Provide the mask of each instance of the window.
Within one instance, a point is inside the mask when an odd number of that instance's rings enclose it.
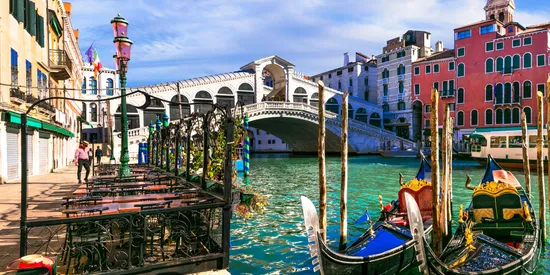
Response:
[[[27,94],[32,94],[32,89],[31,91],[32,83],[32,63],[27,60],[26,61],[26,82]]]
[[[341,91],[342,87],[340,79],[338,82],[338,90]]]
[[[261,145],[262,144],[262,140],[258,140],[258,145]]]
[[[545,54],[540,54],[542,55],[537,55],[537,67],[545,66],[545,58],[546,60]]]
[[[399,101],[397,105],[398,110],[405,110],[406,106],[405,102],[401,101]]]
[[[529,81],[525,81],[523,84],[523,98],[530,98],[532,97],[531,86],[531,82]]]
[[[97,81],[93,76],[91,77],[90,78],[90,89],[92,90],[91,94],[97,94]]]
[[[521,59],[520,55],[514,55],[512,63],[513,69],[520,69],[521,67]]]
[[[521,45],[521,39],[514,39],[512,42],[512,47],[515,48],[520,47]]]
[[[486,60],[485,67],[485,72],[488,73],[493,73],[494,69],[494,62],[492,58],[490,58]]]
[[[492,101],[493,99],[493,86],[490,84],[486,86],[485,91],[485,101]]]
[[[504,88],[504,103],[511,103],[512,95],[512,84],[510,83],[505,83]]]
[[[354,67],[349,67],[348,69],[348,73],[351,72],[355,71],[354,70]]]
[[[364,82],[365,87],[368,87],[368,79],[369,78],[365,77]]]
[[[457,76],[460,77],[464,77],[465,73],[465,65],[462,63],[458,65],[458,71]]]
[[[389,112],[389,104],[388,103],[384,103],[382,107],[383,108],[383,112]]]
[[[342,74],[342,70],[338,70],[340,71],[337,71],[337,76],[341,76]]]
[[[492,125],[493,123],[493,111],[491,109],[487,109],[485,112],[485,124],[488,125]]]
[[[426,65],[425,69],[425,73],[427,74],[430,74],[431,72],[431,65]]]
[[[490,139],[490,147],[493,148],[507,148],[507,137],[505,136],[492,136]]]
[[[486,45],[486,52],[490,52],[494,50],[494,42],[487,42]]]
[[[430,120],[425,120],[425,128],[429,128],[430,126]]]
[[[509,148],[522,148],[522,136],[510,136],[509,139]]]
[[[495,100],[496,104],[502,104],[504,102],[503,99],[504,98],[503,91],[504,89],[502,84],[500,83],[495,86]]]
[[[532,66],[532,55],[530,53],[526,53],[524,56],[523,65],[524,68],[531,68]]]
[[[323,80],[323,75],[322,77],[321,75],[319,80],[323,81],[321,80]],[[315,80],[314,82],[316,82]]]
[[[503,113],[502,109],[497,109],[496,112],[496,124],[503,124]]]
[[[349,87],[351,88],[353,86],[353,82],[352,78],[349,78]]]
[[[480,34],[485,34],[493,32],[495,32],[495,25],[487,25],[489,26],[484,26],[480,28]]]
[[[405,66],[401,64],[397,69],[397,75],[404,75],[405,73]]]
[[[387,96],[388,94],[388,86],[389,85],[385,84],[383,86],[383,92],[384,96]]]
[[[439,64],[434,64],[434,73],[439,73]]]
[[[431,105],[425,105],[425,113],[430,113],[431,111]]]
[[[531,45],[532,43],[532,37],[525,37],[523,40],[523,45],[526,46]]]
[[[467,31],[462,31],[457,33],[457,37],[456,40],[466,39],[467,38],[471,37],[471,31],[469,30],[465,30]]]
[[[512,102],[517,103],[521,102],[520,101],[520,84],[519,82],[515,82],[513,83],[512,94]]]
[[[19,85],[18,80],[18,53],[12,47],[11,52],[11,84],[15,86],[17,86]]]
[[[433,88],[439,91],[439,82],[434,82],[433,84]]]
[[[463,104],[464,102],[464,90],[463,88],[459,88],[458,90],[457,99],[457,103],[459,104]]]
[[[44,18],[36,13],[36,40],[38,44],[42,47],[44,47],[45,32],[44,19]]]
[[[499,15],[499,19],[500,21],[504,21],[504,14],[502,11]],[[511,26],[509,27],[508,28],[508,32],[510,33],[514,32],[514,28],[515,27]]]
[[[86,78],[84,78],[83,80],[82,89],[81,87],[81,92],[82,94],[86,94]]]
[[[503,50],[504,48],[504,42],[497,42],[496,45],[496,50]]]
[[[382,63],[387,62],[390,60],[389,54],[388,56],[382,57]]]
[[[510,56],[506,56],[504,60],[504,74],[508,74],[512,73],[512,58]]]
[[[456,104],[454,103],[448,103],[449,108],[451,112],[454,112],[456,109]]]
[[[415,84],[414,87],[414,91],[415,95],[420,95],[420,84]]]
[[[111,96],[115,93],[113,92],[114,84],[113,79],[109,78],[107,80],[107,87],[106,94],[110,96]]]
[[[520,109],[518,108],[514,108],[512,111],[512,123],[515,124],[519,124],[520,122]]]
[[[382,73],[382,78],[389,78],[389,71],[388,69],[384,69],[384,71]]]
[[[405,93],[404,92],[404,85],[403,81],[400,81],[399,84],[398,88],[399,88],[398,92],[401,94]]]
[[[476,110],[472,110],[471,115],[471,125],[473,126],[477,126],[478,124],[478,111]]]
[[[415,67],[414,70],[414,74],[416,75],[420,75],[420,67]]]
[[[455,69],[455,62],[449,62],[448,69],[450,71],[454,71]]]
[[[465,48],[458,48],[457,52],[457,56],[460,57],[466,56],[465,55]]]
[[[459,111],[457,115],[457,125],[460,126],[464,126],[464,113],[461,111]]]
[[[504,111],[504,123],[507,124],[511,124],[512,118],[511,110],[508,108],[507,107]]]
[[[332,78],[332,74],[330,73],[328,76],[329,80],[330,79]]]
[[[504,59],[502,57],[498,57],[496,60],[496,71],[498,72],[502,72],[504,68]]]
[[[400,51],[402,52],[397,52],[396,57],[397,55],[397,58],[405,57],[406,56],[406,52],[404,51]]]
[[[90,104],[90,110],[91,114],[89,115],[91,115],[90,120],[91,118],[91,122],[97,122],[97,105],[95,103],[91,103],[93,104]]]
[[[538,84],[537,87],[537,91],[542,93],[543,97],[545,94],[545,84]]]
[[[526,117],[526,121],[529,125],[531,122],[531,108],[529,107],[525,107],[523,111],[525,112]]]

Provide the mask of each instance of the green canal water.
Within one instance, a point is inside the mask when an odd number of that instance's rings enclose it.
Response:
[[[261,193],[267,195],[269,204],[263,215],[258,215],[247,221],[236,218],[232,219],[231,229],[230,274],[313,274],[311,269],[312,265],[304,229],[300,195],[308,196],[317,206],[319,197],[318,184],[318,165],[316,157],[304,157],[289,155],[259,155],[251,159],[251,184]],[[367,206],[371,217],[377,218],[379,206],[377,196],[382,194],[385,205],[396,198],[399,187],[399,173],[403,173],[406,182],[415,176],[419,166],[419,160],[409,159],[383,158],[378,156],[359,156],[349,158],[348,198],[349,240],[354,241],[366,228],[365,224],[353,225],[355,219],[361,216]],[[340,161],[339,157],[327,157],[328,204],[328,239],[333,247],[337,247],[339,232],[339,217]],[[464,187],[466,173],[472,177],[472,185],[479,183],[485,169],[472,161],[455,160],[453,164],[453,212],[455,217],[460,203],[468,206],[472,192]],[[550,253],[546,252],[541,257],[536,274],[550,274]],[[536,174],[531,174],[532,189],[538,191]],[[524,175],[522,171],[513,171],[522,185],[524,182]],[[537,205],[537,195],[533,201]],[[546,250],[550,252],[550,244]],[[408,274],[416,274],[414,270]]]

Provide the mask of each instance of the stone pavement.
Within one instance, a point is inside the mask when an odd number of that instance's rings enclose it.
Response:
[[[52,173],[29,177],[28,188],[28,220],[61,216],[61,203],[63,197],[71,194],[78,187],[76,175],[77,168],[73,164],[66,167],[58,169]],[[15,182],[1,185],[0,187],[0,274],[9,263],[19,257],[19,225],[20,219],[21,187],[20,182]]]

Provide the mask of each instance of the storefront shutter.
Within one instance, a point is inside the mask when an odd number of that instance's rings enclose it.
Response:
[[[10,161],[7,162],[7,180],[9,181],[17,179],[20,177],[20,172],[19,168],[20,162],[19,157],[19,138],[18,134],[14,133],[6,132],[7,140],[6,144],[7,148],[7,157]]]

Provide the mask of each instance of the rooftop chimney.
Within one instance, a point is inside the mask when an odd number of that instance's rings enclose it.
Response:
[[[442,41],[438,41],[438,43],[437,41],[435,47],[436,49],[434,50],[438,53],[443,51],[443,43]]]
[[[71,17],[72,9],[72,4],[69,2],[63,2],[64,8],[66,12],[68,17],[70,18]]]
[[[345,54],[344,52],[344,66],[347,66],[349,63],[349,55],[347,51]]]

